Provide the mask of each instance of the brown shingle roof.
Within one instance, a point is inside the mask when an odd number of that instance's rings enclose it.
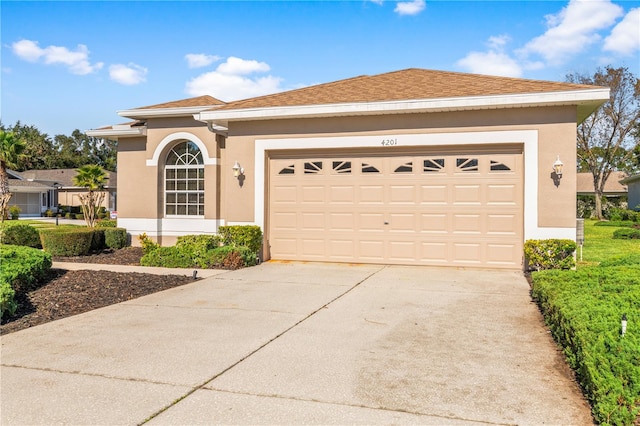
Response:
[[[159,104],[141,107],[134,109],[153,109],[174,108],[189,107],[208,106],[212,106],[223,105],[226,103],[211,96],[205,95],[201,96],[192,98],[173,101],[163,103]]]
[[[46,170],[32,170],[21,172],[22,178],[35,181],[56,183],[61,185],[64,187],[74,187],[73,178],[77,173],[76,169],[50,169]],[[108,180],[106,182],[105,186],[112,188],[117,187],[117,173],[107,171]]]
[[[605,184],[604,193],[607,195],[626,194],[628,191],[627,186],[618,182],[628,176],[625,172],[613,171],[610,175]],[[577,173],[577,193],[586,195],[589,194],[594,194],[594,190],[593,177],[591,173]]]
[[[254,98],[232,102],[215,110],[223,110],[294,106],[393,101],[404,100],[450,98],[461,97],[568,91],[575,90],[598,89],[602,87],[575,84],[482,75],[420,69],[414,68],[371,76],[366,75],[352,78]]]

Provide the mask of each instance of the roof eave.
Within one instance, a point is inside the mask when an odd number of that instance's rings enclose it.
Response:
[[[95,129],[89,130],[85,132],[88,136],[94,137],[116,139],[116,141],[118,137],[127,137],[142,136],[146,135],[147,127],[123,128],[115,128],[117,127],[106,129]]]
[[[557,92],[529,93],[505,95],[477,96],[393,101],[292,106],[219,110],[205,110],[193,116],[201,121],[227,127],[229,122],[292,118],[314,118],[336,116],[346,116],[369,115],[454,111],[543,106],[566,105],[576,105],[578,109],[578,122],[582,121],[598,107],[609,99],[609,88],[604,88],[576,90]]]
[[[206,106],[178,107],[170,108],[149,108],[125,110],[117,111],[118,115],[128,118],[135,119],[162,118],[179,117],[188,116],[199,113],[202,111],[209,110],[220,107],[221,106],[217,106],[208,105]]]

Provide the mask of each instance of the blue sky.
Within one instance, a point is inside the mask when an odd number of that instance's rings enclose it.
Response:
[[[367,74],[371,75],[411,67],[560,81],[569,73],[592,74],[600,65],[625,66],[640,76],[640,1],[425,1],[421,0],[281,1],[96,1],[0,1],[1,26],[1,117],[3,125],[12,125],[18,120],[52,136],[128,121],[115,111],[207,94],[229,101]]]

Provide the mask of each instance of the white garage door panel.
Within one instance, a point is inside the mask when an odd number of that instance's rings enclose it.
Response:
[[[276,259],[490,267],[520,269],[522,260],[523,196],[522,154],[477,153],[460,155],[432,155],[387,157],[311,158],[271,159],[269,163],[270,197],[268,217],[268,236],[271,258]]]

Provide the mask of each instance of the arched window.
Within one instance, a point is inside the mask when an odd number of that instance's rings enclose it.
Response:
[[[185,141],[177,144],[168,153],[165,165],[165,215],[204,216],[204,164],[202,155],[196,144],[190,141]]]

